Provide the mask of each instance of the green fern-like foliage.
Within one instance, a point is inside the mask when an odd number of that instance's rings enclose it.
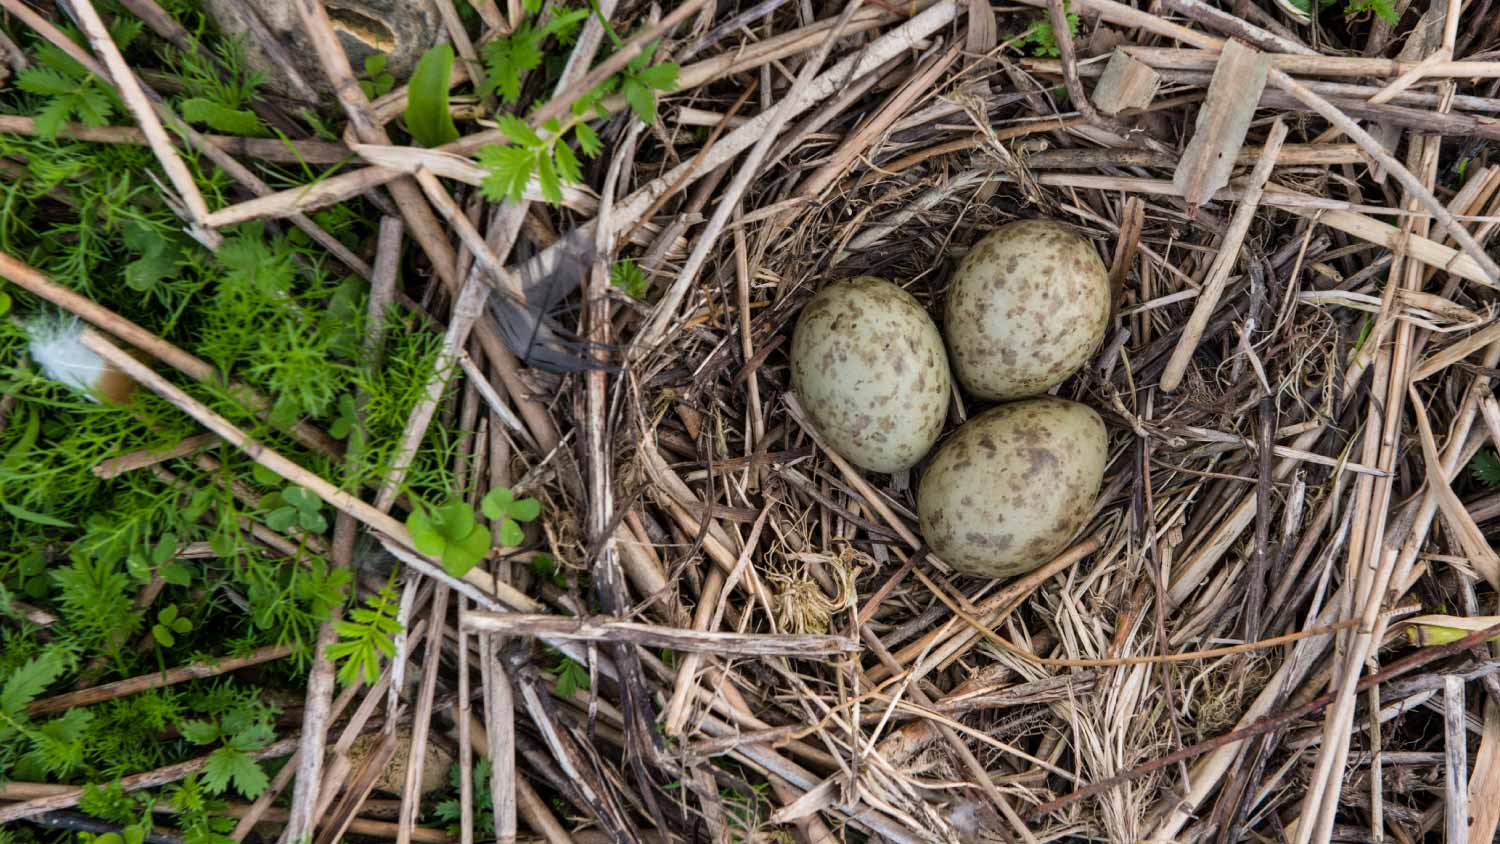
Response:
[[[397,618],[399,610],[399,598],[392,586],[388,585],[367,600],[366,606],[352,610],[349,618],[337,623],[336,628],[340,639],[328,648],[327,655],[338,664],[337,679],[345,686],[375,682],[379,675],[381,657],[390,658],[395,656],[394,636],[403,629]]]
[[[1483,449],[1476,453],[1469,465],[1470,474],[1476,480],[1488,486],[1500,487],[1500,459],[1493,450]]]
[[[34,50],[35,64],[22,71],[17,78],[17,87],[38,97],[42,105],[34,114],[36,133],[45,140],[55,138],[67,122],[75,119],[89,126],[96,127],[108,125],[113,114],[124,110],[113,90],[55,44],[42,44]],[[141,22],[121,18],[111,28],[112,39],[123,49],[140,33]],[[75,41],[82,41],[75,31],[68,31]]]

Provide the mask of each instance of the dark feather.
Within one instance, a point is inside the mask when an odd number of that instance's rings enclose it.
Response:
[[[528,259],[516,270],[527,296],[525,305],[503,296],[490,296],[489,311],[500,326],[503,338],[510,350],[530,366],[552,373],[564,373],[615,368],[606,361],[614,355],[597,355],[594,346],[562,328],[559,318],[569,312],[566,302],[569,295],[585,284],[596,253],[591,232],[575,229],[551,246]]]

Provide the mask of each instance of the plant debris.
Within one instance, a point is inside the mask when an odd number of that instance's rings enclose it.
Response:
[[[467,0],[275,3],[169,0],[0,1],[0,560],[0,842],[472,841],[954,844],[961,841],[1492,841],[1500,818],[1500,408],[1500,274],[1492,243],[1500,215],[1500,10],[1474,2],[1111,0],[655,3]],[[790,336],[802,306],[829,282],[869,275],[893,281],[938,320],[957,265],[999,225],[1042,217],[1079,235],[1108,271],[1110,321],[1088,364],[1051,392],[1097,411],[1109,432],[1103,490],[1062,552],[1012,580],[963,576],[919,536],[914,496],[931,459],[891,474],[861,471],[827,449],[790,388]],[[944,434],[991,406],[952,391]]]

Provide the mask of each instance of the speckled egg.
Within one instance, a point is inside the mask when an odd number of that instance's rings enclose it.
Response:
[[[1007,577],[1030,571],[1060,553],[1083,524],[1098,496],[1107,457],[1107,434],[1100,415],[1086,405],[1045,397],[1001,405],[969,420],[941,445],[918,485],[917,510],[924,539],[940,557],[959,571],[976,576]]]
[[[1108,274],[1090,242],[1060,224],[1045,220],[1029,220],[1005,224],[980,240],[960,263],[947,295],[944,324],[954,374],[969,393],[985,399],[1004,400],[1040,394],[1065,380],[1082,366],[1105,335],[1110,307]]]
[[[828,284],[805,305],[793,336],[790,354],[793,387],[815,427],[832,448],[855,465],[871,471],[892,472],[910,468],[927,453],[942,431],[950,389],[950,376],[943,341],[933,320],[913,296],[890,282],[871,277],[859,277]]]

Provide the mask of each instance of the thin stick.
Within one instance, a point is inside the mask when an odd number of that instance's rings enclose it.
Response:
[[[1169,393],[1178,387],[1228,282],[1229,275],[1237,262],[1241,246],[1256,213],[1265,185],[1268,180],[1278,152],[1287,132],[1285,124],[1278,118],[1272,126],[1259,160],[1254,168],[1196,301],[1191,315],[1161,377],[1160,388]]]
[[[1247,726],[1183,748],[1117,775],[1094,783],[1037,806],[1026,814],[1028,820],[1053,812],[1076,801],[1100,794],[1164,768],[1214,749],[1273,731],[1306,715],[1325,708],[1335,700],[1338,692],[1328,692],[1296,707],[1266,716]],[[1423,649],[1391,664],[1381,671],[1363,677],[1357,685],[1356,692],[1368,689],[1436,660],[1466,651],[1500,634],[1500,623],[1472,633],[1450,644]]]
[[[511,636],[546,636],[569,640],[586,641],[630,642],[644,647],[665,648],[682,651],[744,656],[830,656],[860,651],[858,643],[841,636],[808,634],[802,635],[784,634],[772,635],[710,631],[694,631],[635,622],[615,621],[606,617],[590,618],[468,611],[459,622],[465,630]]]
[[[1444,776],[1445,791],[1444,804],[1445,844],[1468,844],[1469,816],[1468,798],[1467,715],[1465,703],[1465,683],[1464,678],[1448,673],[1443,679],[1444,699],[1443,698],[1445,753]]]
[[[457,630],[456,642],[458,666],[458,718],[460,818],[460,844],[474,844],[473,789],[473,747],[471,743],[471,700],[468,632],[460,625]],[[460,620],[466,612],[466,598],[459,594],[456,598],[456,610]],[[487,643],[481,637],[481,660],[489,657],[483,650]]]
[[[353,153],[341,143],[310,139],[293,140],[289,139],[246,138],[237,136],[203,134],[201,139],[230,155],[277,163],[335,164],[352,159]],[[64,123],[57,133],[56,137],[96,143],[142,145],[149,145],[146,134],[140,129],[130,126],[92,126],[76,123]],[[0,133],[36,136],[34,118],[15,115],[0,115]]]
[[[203,770],[208,764],[213,755],[206,755],[187,761],[124,777],[116,781],[121,790],[128,792],[156,787],[177,781]],[[70,787],[66,791],[0,807],[0,824],[34,817],[43,813],[77,806],[85,791],[84,787]],[[298,739],[294,736],[276,741],[257,751],[247,753],[255,761],[289,755],[295,750]]]
[[[117,698],[198,679],[215,676],[286,657],[293,652],[289,645],[272,645],[262,647],[242,657],[229,657],[212,661],[194,662],[164,671],[158,671],[89,688],[37,700],[27,706],[27,714],[33,718],[95,704]]]
[[[750,182],[758,173],[765,156],[789,119],[813,103],[816,92],[813,82],[849,19],[861,4],[862,0],[850,0],[827,37],[814,55],[802,68],[788,95],[771,110],[759,135],[719,201],[714,213],[695,241],[694,248],[648,322],[632,342],[632,354],[636,357],[654,348],[665,334],[668,326],[677,316],[677,311],[723,228]],[[742,131],[752,124],[747,124],[737,131]]]
[[[410,844],[412,831],[420,808],[422,793],[421,787],[438,672],[441,662],[440,654],[444,640],[443,633],[450,591],[440,583],[434,590],[429,619],[430,632],[426,640],[423,674],[412,725],[405,781],[399,816],[398,844]]]
[[[191,174],[178,155],[140,84],[112,40],[107,28],[89,0],[74,0],[72,6],[80,25],[96,53],[100,55],[124,101],[134,115],[152,150],[187,207],[192,223],[201,225],[209,210]]]
[[[1268,75],[1271,82],[1309,106],[1356,143],[1392,175],[1432,214],[1443,230],[1461,247],[1462,251],[1482,267],[1490,286],[1500,286],[1500,266],[1495,263],[1467,230],[1455,219],[1445,205],[1438,200],[1417,177],[1353,120],[1320,96],[1278,69],[1272,68]]]

